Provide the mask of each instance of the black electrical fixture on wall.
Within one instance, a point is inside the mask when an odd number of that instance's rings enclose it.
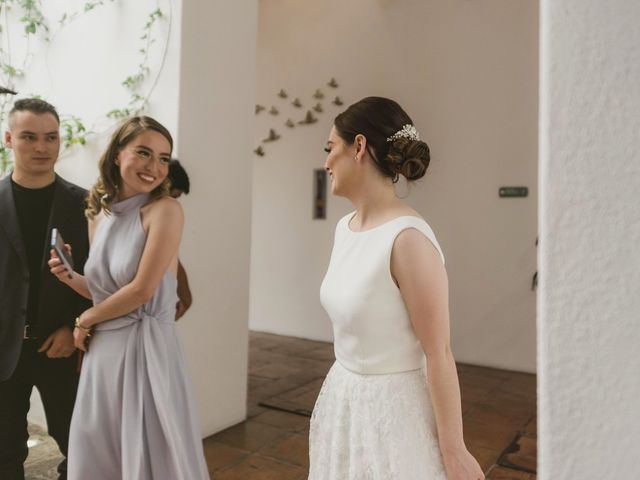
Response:
[[[314,185],[313,189],[314,193],[313,198],[313,219],[326,219],[327,186],[327,172],[323,169],[315,169],[313,177]]]

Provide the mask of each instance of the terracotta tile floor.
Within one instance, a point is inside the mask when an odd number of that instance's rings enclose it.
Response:
[[[306,415],[311,411],[323,379],[334,360],[332,344],[262,333],[252,332],[250,338],[248,420],[204,440],[205,453],[212,477],[217,480],[306,480],[308,465],[308,435],[309,419]],[[458,368],[461,386],[464,428],[467,446],[476,457],[487,474],[487,480],[535,480],[536,456],[536,380],[534,375],[460,364]],[[296,414],[281,409],[300,412]]]

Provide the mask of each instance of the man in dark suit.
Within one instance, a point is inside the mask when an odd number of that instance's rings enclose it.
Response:
[[[83,212],[87,192],[57,176],[53,170],[60,149],[59,118],[53,106],[40,99],[17,100],[9,115],[9,128],[5,135],[5,144],[14,152],[14,171],[0,181],[0,480],[24,479],[23,463],[27,456],[27,417],[33,385],[39,389],[47,420],[48,430],[66,457],[70,421],[78,382],[77,357],[72,334],[75,317],[90,306],[88,302],[55,278],[48,270],[49,247],[52,228],[57,228],[66,242],[72,245],[76,272],[82,272],[88,252],[87,223]],[[61,480],[66,478],[66,459],[58,468]]]

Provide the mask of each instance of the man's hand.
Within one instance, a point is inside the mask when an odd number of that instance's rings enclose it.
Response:
[[[52,358],[65,358],[70,356],[75,350],[73,334],[71,329],[64,325],[55,331],[46,339],[38,350],[38,352],[46,352],[47,357]]]

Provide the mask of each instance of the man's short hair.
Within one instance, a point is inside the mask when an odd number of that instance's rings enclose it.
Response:
[[[171,159],[169,166],[169,170],[168,177],[171,182],[171,188],[178,189],[188,195],[190,188],[190,183],[189,178],[185,170],[177,159]]]
[[[27,98],[18,100],[14,103],[13,107],[9,113],[9,119],[15,112],[22,111],[27,111],[37,114],[51,113],[55,117],[59,125],[60,119],[55,107],[49,103],[41,99],[35,98]]]

